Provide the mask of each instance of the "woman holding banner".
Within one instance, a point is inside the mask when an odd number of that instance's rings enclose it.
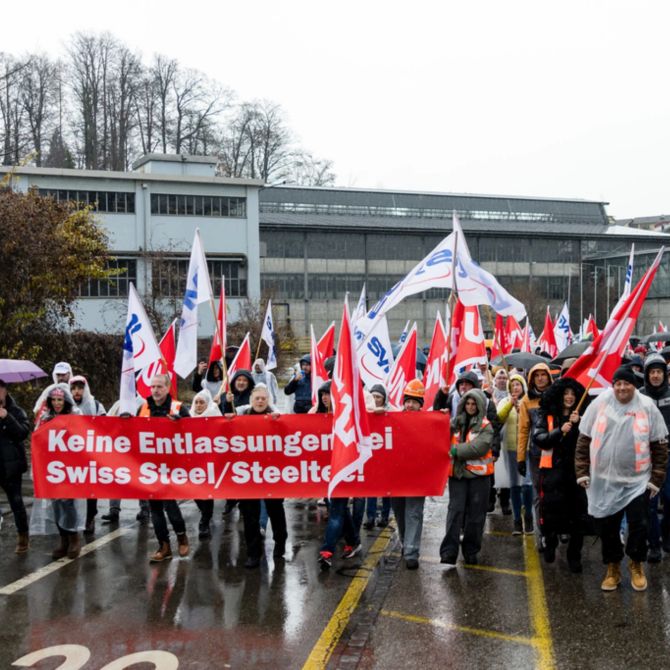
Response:
[[[33,506],[31,521],[31,533],[49,533],[54,523],[60,536],[60,544],[52,551],[52,558],[57,559],[66,557],[73,559],[80,555],[81,547],[79,529],[83,527],[85,510],[84,502],[71,499],[52,499],[49,507],[35,500]],[[46,405],[45,412],[40,416],[37,428],[59,416],[82,414],[77,408],[68,383],[57,383],[46,389]]]

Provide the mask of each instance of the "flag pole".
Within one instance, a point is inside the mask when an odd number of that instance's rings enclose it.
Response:
[[[457,262],[458,234],[452,222],[454,237],[454,246],[452,262],[452,285],[449,297],[446,306],[446,310],[449,314],[449,327],[447,333],[446,345],[447,351],[445,376],[446,394],[448,392],[450,381],[450,374],[451,342],[453,322],[453,314],[457,297],[457,280],[456,276]],[[453,215],[455,218],[455,209]]]
[[[228,382],[228,372],[223,344],[223,335],[221,332],[217,311],[215,305],[213,296],[210,294],[210,304],[214,318],[215,328],[215,336],[219,342],[221,350],[221,361],[223,370],[222,385]],[[222,285],[226,278],[222,275],[221,279]],[[225,305],[221,307],[225,310]]]
[[[259,358],[260,351],[262,339],[262,335],[264,324],[264,315],[263,318],[263,322],[261,328],[261,333],[259,334],[259,338],[255,357],[254,361],[255,360]]]

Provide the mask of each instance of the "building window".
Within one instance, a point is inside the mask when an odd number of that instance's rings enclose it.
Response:
[[[153,285],[160,297],[167,298],[174,298],[183,297],[185,290],[189,259],[185,258],[174,259],[176,258],[158,259],[154,258],[152,262],[152,277]],[[207,262],[214,295],[219,296],[221,287],[221,278],[225,276],[225,291],[227,297],[247,297],[247,276],[245,264],[241,260],[218,259],[208,259]]]
[[[567,300],[567,277],[559,276],[553,277],[546,277],[546,298],[550,300]]]
[[[103,298],[126,297],[128,296],[130,281],[136,284],[137,276],[137,259],[130,259],[117,258],[109,260],[107,265],[109,270],[113,270],[115,275],[107,279],[91,279],[80,287],[79,297],[90,298]]]
[[[39,189],[39,195],[47,197],[51,197],[60,202],[72,201],[82,206],[91,206],[94,211],[109,213],[135,213],[135,194],[131,192],[107,191],[71,190],[63,189]]]
[[[165,194],[153,193],[151,197],[151,213],[155,215],[180,216],[195,216],[241,218],[246,218],[246,198],[236,197]]]

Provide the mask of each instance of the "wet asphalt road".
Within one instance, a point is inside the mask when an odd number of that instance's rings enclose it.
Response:
[[[179,668],[183,670],[230,668],[314,668],[326,658],[331,668],[637,668],[670,668],[668,651],[670,592],[670,561],[647,569],[650,587],[646,593],[633,593],[624,567],[624,585],[615,593],[600,592],[601,569],[598,544],[586,543],[583,575],[570,575],[561,548],[555,565],[542,565],[531,538],[511,537],[511,518],[490,514],[479,566],[446,572],[439,563],[439,548],[447,504],[440,499],[427,503],[420,570],[407,572],[390,533],[362,533],[368,548],[374,543],[373,552],[350,561],[337,560],[331,572],[321,572],[315,560],[324,527],[323,509],[296,501],[287,502],[291,550],[284,565],[273,563],[271,535],[266,543],[268,556],[259,571],[244,570],[240,520],[221,520],[222,502],[217,503],[213,539],[200,544],[196,536],[198,513],[192,501],[182,505],[193,546],[189,557],[151,566],[146,558],[156,545],[150,526],[141,527],[134,521],[135,503],[126,502],[118,530],[98,524],[91,551],[71,562],[53,564],[50,557],[54,538],[34,537],[28,556],[14,556],[14,527],[9,513],[0,532],[0,668],[7,668],[22,655],[56,645],[81,645],[71,651],[91,658],[65,667],[96,670],[139,651],[162,650],[178,660],[178,667],[149,654],[164,665],[117,663],[104,670]],[[52,670],[60,666],[64,657],[54,656],[24,667]],[[26,585],[15,582],[46,566],[58,568]],[[13,583],[16,591],[9,596],[1,592]]]

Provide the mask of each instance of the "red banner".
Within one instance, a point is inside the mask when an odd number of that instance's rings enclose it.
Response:
[[[214,499],[223,498],[317,498],[326,496],[330,474],[332,417],[325,415],[283,415],[275,419],[267,415],[226,418],[161,419],[72,416],[58,417],[43,426],[32,435],[32,456],[35,496],[45,498]],[[449,472],[449,418],[441,413],[399,412],[369,416],[373,454],[362,470],[353,474],[336,489],[339,496],[407,496],[442,495]]]

